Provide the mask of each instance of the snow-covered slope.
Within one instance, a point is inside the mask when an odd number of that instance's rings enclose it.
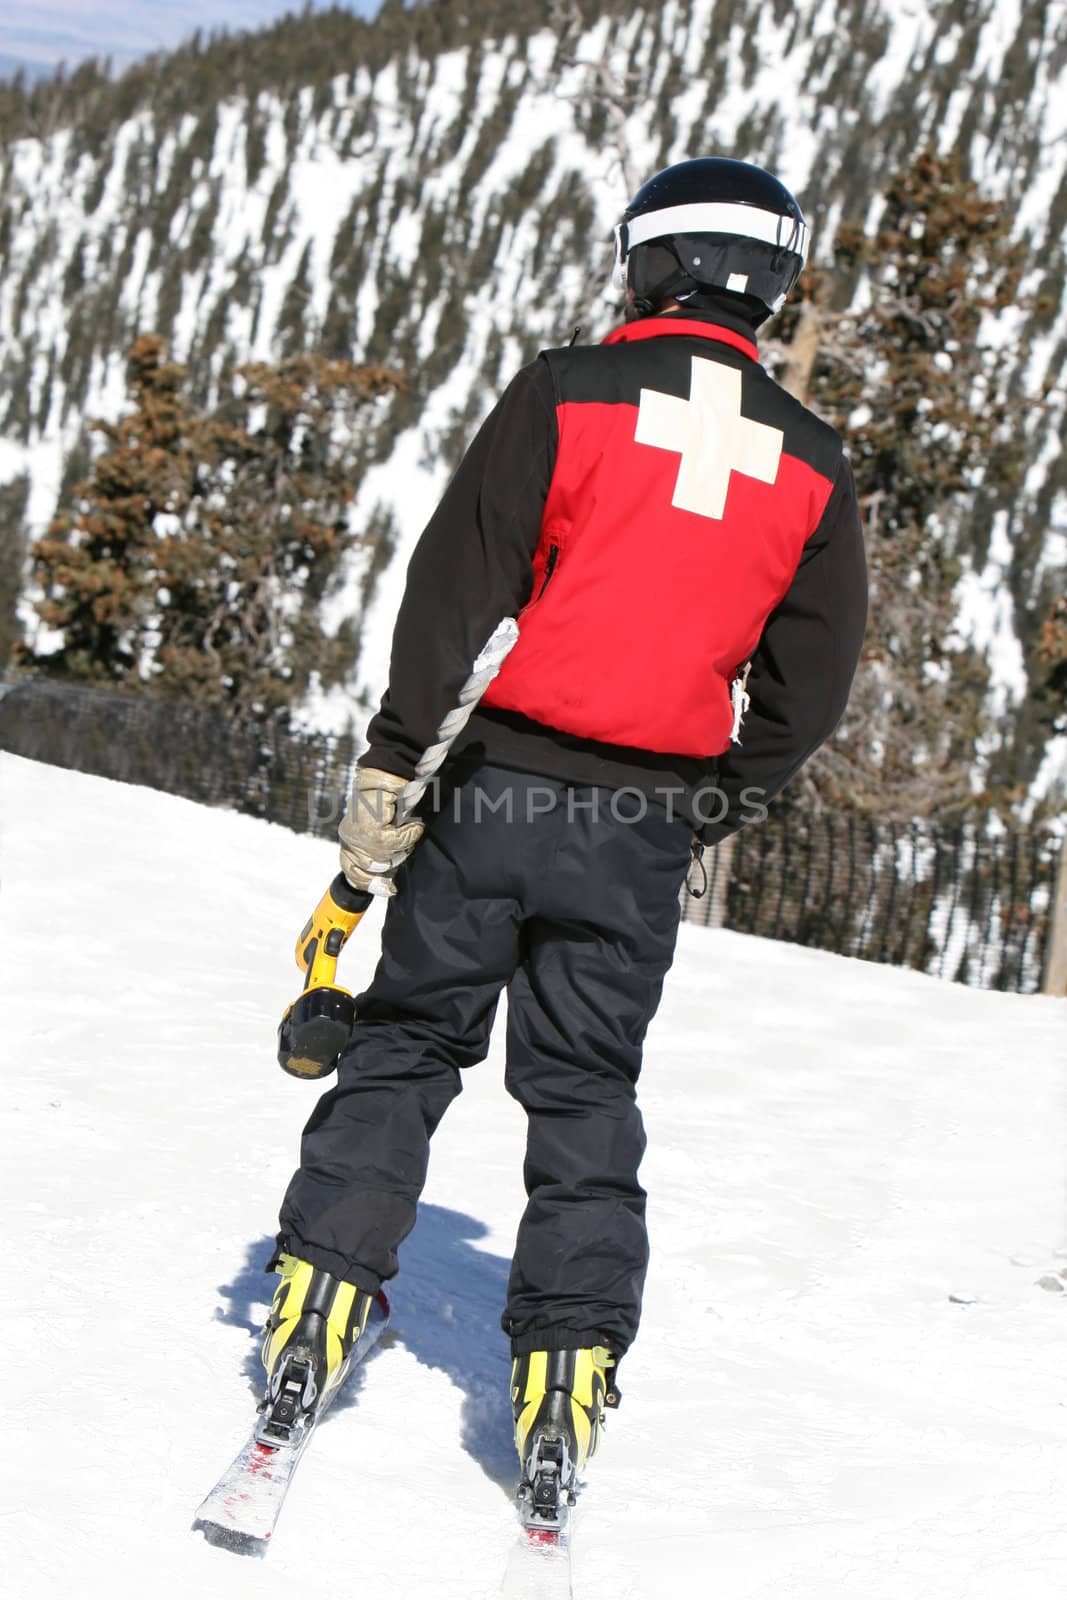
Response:
[[[316,1091],[284,1077],[274,1064],[274,1023],[296,987],[291,939],[335,865],[329,845],[169,797],[0,757],[0,962],[8,978],[3,1099],[6,1239],[3,1588],[15,1600],[152,1596],[157,1600],[261,1600],[265,1592],[391,1594],[402,1600],[463,1600],[495,1593],[510,1542],[508,1362],[497,1320],[521,1197],[521,1116],[502,1090],[500,1040],[437,1135],[426,1204],[395,1286],[395,1339],[369,1362],[322,1429],[296,1483],[266,1568],[208,1547],[189,1531],[190,1515],[248,1427],[273,1215]],[[990,994],[742,936],[683,927],[678,959],[650,1037],[643,1082],[653,1253],[643,1331],[621,1374],[625,1398],[579,1502],[574,1549],[577,1600],[913,1600],[1048,1600],[1060,1593],[1067,1462],[1064,1349],[1067,1261],[1063,1145],[1067,1092],[1067,1007],[1057,1001]],[[378,924],[359,929],[341,974],[358,988],[375,963]]]

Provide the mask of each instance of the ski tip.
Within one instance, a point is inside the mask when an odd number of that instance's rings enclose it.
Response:
[[[201,1533],[208,1544],[238,1555],[264,1558],[269,1550],[270,1536],[260,1537],[199,1517],[192,1522],[192,1531]]]

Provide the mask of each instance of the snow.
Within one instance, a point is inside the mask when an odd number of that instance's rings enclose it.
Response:
[[[233,814],[7,756],[0,758],[1,961],[13,984],[6,1025],[4,1185],[8,1231],[5,1592],[22,1600],[152,1594],[155,1600],[261,1600],[264,1583],[360,1594],[370,1579],[406,1600],[457,1600],[496,1593],[511,1537],[508,1355],[497,1322],[521,1195],[521,1117],[502,1089],[502,1036],[437,1135],[425,1207],[395,1284],[395,1332],[324,1424],[293,1488],[266,1568],[205,1545],[188,1524],[249,1426],[259,1326],[272,1283],[260,1270],[315,1088],[283,1077],[274,1063],[274,1023],[297,987],[291,941],[336,864],[332,846]],[[624,1399],[576,1509],[576,1600],[728,1599],[1047,1600],[1060,1590],[1067,1465],[1063,1348],[1067,1295],[1037,1286],[1067,1276],[1063,1162],[1067,1004],[996,993],[688,925],[648,1045],[642,1088],[653,1255],[642,1336],[621,1369]],[[358,990],[373,971],[379,924],[373,912],[342,959],[340,979]]]
[[[970,565],[963,571],[958,588],[958,631],[964,637],[968,637],[978,650],[986,652],[992,671],[992,702],[998,716],[1008,713],[1012,697],[1019,704],[1026,695],[1027,683],[1022,648],[1013,625],[1013,600],[1010,577],[1013,554],[1007,513],[998,511],[993,522],[988,556],[982,571]]]
[[[478,93],[458,150],[445,160],[440,143],[462,106],[470,51],[456,48],[427,63],[410,54],[405,66],[420,82],[417,135],[395,62],[337,75],[330,106],[313,121],[311,90],[301,93],[302,132],[290,152],[282,99],[266,90],[256,100],[265,131],[265,162],[251,188],[243,152],[250,107],[237,95],[218,107],[218,130],[193,196],[182,200],[172,219],[173,238],[187,237],[212,194],[218,202],[208,270],[186,275],[173,340],[174,356],[185,360],[239,266],[252,272],[256,288],[247,305],[230,307],[227,331],[238,356],[271,359],[276,353],[277,320],[298,265],[310,244],[308,315],[321,318],[330,298],[332,249],[354,199],[384,173],[385,189],[353,320],[357,358],[373,329],[384,253],[408,266],[420,242],[424,204],[447,205],[499,99],[500,85],[530,67],[530,76],[504,135],[468,197],[473,237],[545,140],[553,142],[556,159],[523,224],[505,237],[485,302],[468,310],[469,339],[447,380],[429,392],[416,437],[399,435],[388,460],[360,490],[359,516],[390,510],[397,528],[396,555],[360,626],[365,648],[345,690],[311,697],[306,714],[325,730],[343,726],[355,702],[364,710],[376,704],[384,686],[396,591],[447,467],[424,465],[452,411],[466,411],[481,375],[485,341],[494,324],[506,332],[508,346],[551,344],[570,333],[557,325],[562,305],[595,337],[611,320],[607,236],[629,189],[622,166],[641,173],[660,143],[656,88],[674,66],[682,69],[670,108],[676,132],[669,156],[719,149],[773,162],[801,198],[830,159],[841,122],[888,117],[903,93],[914,97],[922,121],[917,62],[936,41],[947,57],[961,39],[953,13],[926,0],[885,10],[886,45],[855,105],[824,104],[827,81],[842,64],[841,52],[825,43],[841,35],[840,9],[827,0],[763,11],[752,78],[740,57],[741,24],[726,25],[712,0],[676,5],[662,7],[663,46],[655,49],[652,9],[593,23],[571,42],[580,65],[559,66],[556,30],[503,39],[482,57]],[[140,111],[118,129],[101,154],[106,182],[98,199],[96,159],[86,154],[71,168],[69,132],[16,142],[5,156],[5,181],[14,219],[7,277],[0,285],[0,358],[14,361],[30,333],[38,356],[31,398],[36,406],[48,353],[56,358],[51,415],[26,444],[0,439],[0,484],[29,473],[28,528],[40,535],[54,511],[64,461],[87,417],[116,418],[126,402],[122,351],[96,362],[86,402],[61,419],[70,321],[61,286],[75,250],[83,243],[90,280],[105,239],[116,258],[135,239],[122,302],[131,326],[150,327],[158,304],[161,264],[148,265],[145,204],[124,190],[128,160],[160,136],[151,111]],[[1018,235],[1044,236],[1064,166],[1062,62],[1047,32],[1025,111],[1043,153],[1023,182],[1013,141],[982,121],[967,133],[972,169],[990,191],[1018,198]],[[993,662],[998,705],[1019,699],[1021,660],[1015,616],[1001,593],[1002,562],[994,555],[987,570],[967,574],[964,625]],[[579,174],[595,207],[596,224],[563,280],[547,283],[536,265],[538,223],[566,175]],[[981,81],[996,83],[1024,11],[1019,0],[997,0],[975,25],[977,60],[953,93],[940,136],[951,144]],[[580,114],[589,97],[589,67],[603,58],[623,80],[634,48],[644,81],[622,134],[591,144]],[[1067,316],[1067,307],[1038,341],[1024,375],[1027,393],[1038,393],[1052,369]],[[47,265],[27,288],[25,312],[15,317],[16,290],[40,243],[43,193],[57,232]],[[729,57],[726,85],[708,121],[701,60],[712,34]],[[162,197],[170,169],[199,127],[192,112],[174,133],[164,133],[152,197]],[[1044,453],[1027,474],[1026,495],[1036,495],[1052,470],[1062,431],[1055,388]],[[283,174],[289,184],[279,228],[290,240],[276,259],[261,237],[268,200]],[[359,609],[366,562],[353,559],[326,626]],[[334,112],[369,116],[358,150],[344,159],[333,125]],[[816,249],[825,256],[841,209],[833,199],[821,219]],[[439,327],[439,304],[420,304],[422,354]],[[1036,580],[1056,571],[1057,545],[1043,551]],[[748,148],[749,129],[767,126],[766,148]],[[20,608],[32,641],[37,631],[27,593]],[[1011,341],[1018,318],[1003,316],[999,338]],[[417,195],[402,188],[416,166],[420,175]],[[487,411],[496,396],[486,392],[472,409]],[[253,341],[253,302],[261,289],[262,300]]]

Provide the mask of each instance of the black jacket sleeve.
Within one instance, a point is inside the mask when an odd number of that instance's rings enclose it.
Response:
[[[729,805],[721,821],[706,823],[698,833],[705,844],[716,844],[748,821],[759,820],[764,808],[831,734],[844,713],[860,654],[867,618],[867,576],[863,538],[852,468],[843,456],[823,517],[808,541],[790,588],[768,619],[752,658],[747,687],[751,702],[740,732],[740,741],[719,758],[716,784]],[[721,799],[702,808],[708,816],[723,808]]]
[[[475,658],[504,616],[515,616],[530,596],[533,556],[541,532],[542,514],[559,446],[553,383],[548,364],[540,358],[517,374],[470,446],[413,552],[393,636],[388,690],[368,729],[369,746],[359,762],[409,779],[470,674]]]

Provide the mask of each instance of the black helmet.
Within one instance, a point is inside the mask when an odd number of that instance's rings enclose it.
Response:
[[[698,303],[702,292],[719,291],[749,298],[756,322],[779,310],[798,279],[808,252],[809,230],[796,199],[778,179],[757,165],[723,158],[698,158],[671,165],[646,182],[633,198],[615,229],[615,287],[632,291],[635,308],[644,315],[655,310],[667,299]]]

